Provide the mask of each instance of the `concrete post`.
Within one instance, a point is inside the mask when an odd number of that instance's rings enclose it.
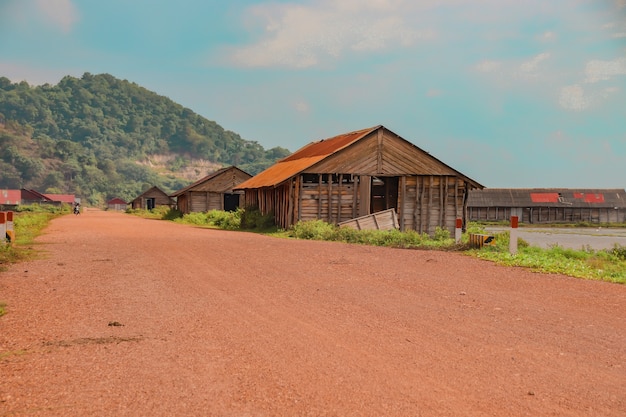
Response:
[[[461,218],[457,218],[456,220],[455,237],[455,241],[458,245],[461,241],[462,233],[462,220]]]
[[[510,236],[509,251],[511,255],[515,255],[517,253],[518,247],[518,216],[511,216],[510,222],[511,224]]]

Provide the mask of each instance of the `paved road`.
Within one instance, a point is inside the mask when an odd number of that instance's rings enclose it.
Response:
[[[518,236],[528,242],[529,244],[545,248],[555,245],[575,249],[580,249],[588,246],[596,250],[613,248],[616,245],[626,246],[626,228],[552,228],[530,227],[523,227],[518,229]],[[488,227],[485,229],[491,233],[511,229],[500,227]]]

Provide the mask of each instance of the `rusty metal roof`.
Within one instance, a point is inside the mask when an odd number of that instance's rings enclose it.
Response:
[[[355,131],[311,143],[301,148],[289,156],[279,161],[274,165],[270,167],[248,180],[238,185],[235,189],[248,189],[277,186],[302,171],[310,167],[320,161],[355,142],[383,126],[379,125],[371,128]]]
[[[493,189],[488,188],[481,190],[470,190],[468,200],[468,207],[564,207],[564,206],[581,208],[585,207],[626,208],[626,191],[622,189],[567,189],[545,188]]]
[[[216,177],[230,170],[234,169],[239,171],[246,175],[251,177],[251,175],[244,171],[234,166],[227,166],[229,167],[224,167],[214,172],[209,174],[193,183],[177,191],[170,195],[170,197],[177,197],[183,194],[189,190]]]

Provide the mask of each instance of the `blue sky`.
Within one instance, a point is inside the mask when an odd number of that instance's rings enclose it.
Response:
[[[57,83],[63,76],[107,73],[136,83],[170,99],[266,148],[281,146],[293,151],[312,141],[381,124],[487,187],[559,187],[626,188],[626,0],[275,0],[177,0],[0,0],[0,76],[32,84]]]

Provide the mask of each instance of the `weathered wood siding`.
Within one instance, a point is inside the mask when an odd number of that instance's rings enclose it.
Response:
[[[433,234],[438,226],[454,232],[457,218],[465,219],[468,188],[481,187],[430,155],[386,129],[378,128],[342,148],[336,150],[314,164],[303,166],[302,170],[279,186],[245,189],[245,206],[258,207],[262,214],[274,213],[276,225],[287,228],[299,221],[320,219],[335,224],[369,214],[373,209],[380,210],[395,207],[401,230],[415,230],[421,233]],[[375,177],[377,181],[376,199],[372,199],[372,182]],[[305,147],[302,152],[304,158],[317,156]],[[397,201],[392,200],[396,195],[394,189],[397,181]],[[384,197],[380,192],[380,186],[384,186]],[[318,142],[320,149],[324,143]]]
[[[454,232],[457,218],[463,218],[466,189],[466,183],[461,179],[456,177],[427,175],[429,176],[407,176],[400,186],[399,195],[399,216],[402,230],[414,230],[420,233],[433,234],[438,226],[447,229],[452,233]]]
[[[517,215],[520,222],[525,223],[537,224],[546,223],[574,223],[578,222],[599,223],[619,223],[626,222],[626,209],[620,208],[566,207],[537,207],[527,208],[491,207],[470,207],[468,210],[468,219],[474,221],[510,221],[511,215]]]

